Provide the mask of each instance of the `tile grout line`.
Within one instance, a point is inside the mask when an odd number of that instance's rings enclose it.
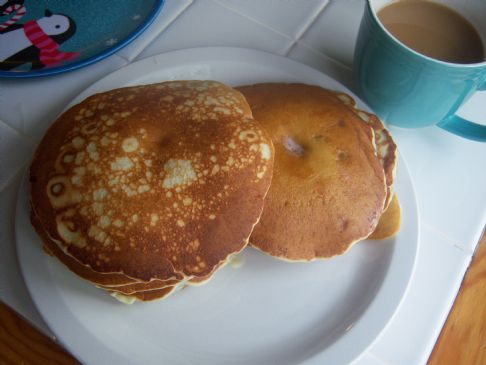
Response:
[[[17,127],[12,126],[11,124],[6,122],[2,119],[0,119],[0,124],[4,126],[3,128],[7,128],[12,130],[16,133],[18,134],[19,138],[25,142],[26,143],[31,145],[34,144],[34,139],[23,131]],[[21,110],[20,109],[20,113],[22,117],[22,125],[24,121],[23,119],[24,117]]]
[[[215,3],[223,7],[228,10],[233,12],[251,21],[256,23],[269,30],[291,41],[291,44],[283,51],[282,55],[287,56],[296,44],[300,43],[310,50],[327,59],[335,63],[339,66],[344,68],[349,69],[349,66],[344,64],[341,62],[315,49],[304,42],[300,41],[300,38],[305,34],[315,21],[322,13],[326,8],[330,2],[329,0],[325,0],[321,5],[319,9],[316,14],[312,17],[310,17],[307,23],[296,35],[296,37],[293,37],[281,32],[262,22],[256,19],[241,12],[237,9],[226,4],[221,2],[220,0],[211,0]]]
[[[141,48],[141,50],[135,53],[130,57],[126,58],[120,55],[118,56],[123,59],[129,63],[132,63],[144,50],[148,48],[153,41],[160,36],[160,34],[170,27],[179,16],[185,12],[188,8],[194,4],[194,0],[189,0],[189,1],[183,8],[173,15],[173,17],[163,28],[159,30],[145,46]],[[163,12],[163,8],[161,12],[160,14],[164,13]]]
[[[25,122],[24,116],[22,112],[22,104],[23,103],[19,102],[14,105],[14,107],[12,110],[17,112],[21,117],[20,124],[22,125],[18,126],[14,126],[10,123],[6,122],[4,119],[0,118],[0,125],[4,125],[4,128],[8,128],[16,132],[22,140],[26,143],[33,144],[34,142],[33,138],[25,132],[24,128]],[[4,102],[5,100],[2,96],[1,94],[0,96],[0,104]]]
[[[296,33],[292,43],[285,52],[284,55],[287,56],[292,50],[295,46],[300,40],[307,32],[326,8],[330,1],[328,0],[324,0],[321,4],[316,13],[310,16],[301,28]]]
[[[239,11],[239,10],[219,1],[220,0],[211,0],[215,3],[224,8],[245,18],[271,31],[289,40],[293,41],[293,38],[286,34],[256,19]]]
[[[309,51],[314,53],[321,57],[322,57],[331,62],[336,64],[336,65],[349,71],[350,72],[352,71],[352,67],[348,66],[350,65],[345,64],[340,61],[335,59],[324,53],[314,48],[308,44],[303,41],[299,40],[296,44],[300,44],[301,46],[305,48]]]
[[[466,247],[460,242],[449,236],[445,233],[436,227],[424,222],[421,222],[421,225],[425,228],[431,231],[441,237],[447,244],[451,245],[469,256],[473,256],[475,251],[470,249]],[[476,247],[481,237],[481,234],[478,240],[477,240],[476,245]]]

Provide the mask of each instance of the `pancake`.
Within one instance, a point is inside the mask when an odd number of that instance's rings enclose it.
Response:
[[[55,245],[51,246],[56,254],[45,244],[44,244],[43,248],[49,255],[57,257],[61,262],[65,264],[68,268],[79,276],[100,288],[108,291],[112,293],[116,293],[123,294],[127,296],[132,295],[138,292],[159,289],[163,289],[168,287],[177,285],[183,281],[175,279],[171,279],[163,281],[159,280],[152,280],[148,282],[137,282],[123,275],[109,274],[103,274],[97,273],[89,269],[88,267],[80,265],[72,258],[62,253],[62,251]],[[123,280],[127,280],[128,284],[121,284]],[[121,298],[120,296],[113,296],[117,299]],[[122,303],[127,300],[122,298]],[[38,234],[42,237],[42,232]]]
[[[229,263],[231,259],[236,253],[234,253],[228,257],[225,261],[219,264],[215,267],[211,273],[203,277],[194,277],[190,279],[187,281],[187,285],[196,286],[200,286],[207,283],[212,278],[214,273],[221,268],[225,266]]]
[[[129,295],[125,295],[117,292],[109,292],[113,297],[119,301],[125,304],[131,304],[136,301],[145,301],[143,302],[158,300],[165,298],[176,291],[174,287],[169,287],[171,288],[167,288],[161,289],[135,293]]]
[[[271,140],[258,123],[253,120],[250,108],[242,95],[232,88],[214,81],[177,81],[118,89],[94,95],[66,111],[49,129],[37,149],[30,169],[32,222],[48,249],[75,273],[99,285],[106,287],[121,286],[118,290],[126,292],[166,285],[163,281],[206,278],[232,254],[244,248],[263,208],[263,202],[271,181],[273,165],[273,148]],[[153,296],[143,295],[142,301]]]
[[[385,209],[387,209],[393,197],[393,185],[396,173],[397,157],[397,147],[391,135],[377,116],[366,112],[357,108],[355,100],[349,95],[342,93],[336,93],[337,97],[353,110],[362,120],[373,128],[375,137],[375,145],[378,156],[385,172],[387,187],[387,197],[385,203]]]
[[[190,279],[182,280],[173,279],[164,281],[158,280],[153,280],[149,282],[141,282],[119,286],[108,286],[98,285],[99,288],[107,290],[113,293],[117,293],[129,296],[134,296],[138,300],[146,301],[140,295],[142,293],[150,291],[166,289],[171,287],[174,288],[178,286],[182,288],[188,286],[200,286],[207,283],[212,278],[214,273],[226,264],[226,262],[222,263],[213,268],[213,271],[204,277],[194,277]]]
[[[179,281],[175,283],[169,284],[162,284],[156,280],[149,282],[143,282],[134,284],[130,284],[125,286],[110,287],[102,286],[97,286],[98,288],[106,290],[113,293],[117,293],[125,295],[133,295],[139,293],[150,291],[172,288],[180,284],[185,286],[185,281]]]
[[[136,279],[130,278],[125,275],[118,273],[106,273],[104,274],[93,271],[88,266],[82,265],[72,257],[65,254],[62,249],[52,242],[40,225],[39,221],[33,212],[31,212],[31,222],[42,241],[44,250],[50,255],[55,257],[76,274],[95,285],[126,285],[138,282]]]
[[[365,238],[374,230],[383,211],[386,195],[385,174],[375,150],[373,128],[364,122],[331,91],[315,86],[299,84],[280,84],[276,83],[239,87],[251,106],[254,116],[265,128],[273,140],[275,151],[275,157],[273,181],[266,199],[263,213],[250,238],[251,245],[271,255],[285,260],[298,261],[308,261],[342,254],[348,250],[353,243]]]
[[[372,240],[383,240],[395,236],[400,229],[401,223],[401,210],[399,202],[397,198],[396,194],[394,194],[388,207],[382,215],[378,224],[374,231],[368,238]]]
[[[131,295],[137,292],[150,290],[161,289],[171,286],[178,285],[182,280],[170,279],[164,281],[160,280],[152,280],[148,282],[144,282],[136,281],[121,274],[116,274],[112,273],[106,274],[97,273],[85,266],[81,265],[71,257],[64,254],[60,248],[56,245],[52,245],[51,241],[46,238],[45,233],[40,229],[38,221],[34,216],[30,218],[39,235],[42,239],[44,243],[44,250],[49,254],[56,257],[72,271],[79,276],[100,288],[113,292],[126,295]],[[120,296],[114,296],[116,299],[120,299]],[[122,297],[121,301],[126,302]]]

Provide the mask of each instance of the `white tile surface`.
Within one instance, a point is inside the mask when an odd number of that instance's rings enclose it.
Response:
[[[159,35],[149,47],[142,52],[138,59],[164,52],[178,49],[205,46],[233,46],[260,49],[275,53],[284,53],[291,43],[291,39],[220,5],[212,0],[197,0],[191,5],[163,32]]]
[[[21,134],[16,130],[11,127],[0,120],[0,193],[4,189],[11,180],[20,169],[31,157],[33,151],[34,145],[30,138]]]
[[[390,127],[400,149],[405,158],[414,181],[422,223],[442,233],[470,253],[472,253],[480,237],[481,232],[486,222],[486,170],[485,166],[486,156],[486,144],[467,140],[456,136],[435,127],[431,127],[418,130],[404,129]]]
[[[351,87],[350,69],[356,37],[365,0],[332,0],[324,7],[326,0],[167,0],[165,7],[152,26],[132,44],[106,60],[74,72],[47,78],[26,80],[0,80],[0,119],[18,130],[20,135],[5,126],[0,131],[1,138],[14,133],[13,141],[24,134],[36,141],[64,106],[82,90],[100,78],[126,64],[126,60],[138,59],[166,51],[199,46],[234,46],[254,48],[282,54],[290,50],[289,57],[321,70]],[[417,269],[409,292],[396,316],[377,343],[354,364],[361,365],[416,365],[425,364],[456,294],[482,228],[486,222],[486,145],[465,140],[433,127],[414,131],[391,128],[414,180],[422,221],[422,245]],[[12,183],[0,195],[0,298],[43,330],[49,333],[28,295],[16,261],[13,231],[13,211],[17,183]],[[486,92],[477,93],[461,112],[461,116],[486,120]],[[17,154],[19,150],[9,149],[9,154]],[[294,44],[294,38],[301,37],[301,42]]]
[[[269,0],[215,0],[219,3],[278,31],[294,39],[298,39],[302,33],[314,20],[327,4],[330,0],[315,0],[293,1]]]
[[[486,125],[486,91],[481,91],[475,93],[460,109],[459,107],[458,114],[462,117],[468,119],[474,122],[479,124]]]
[[[425,365],[451,307],[461,283],[464,274],[470,262],[471,256],[443,240],[443,238],[427,228],[423,228],[421,232],[420,249],[416,270],[410,288],[398,313],[374,346],[370,350],[372,354],[383,360],[388,364],[399,365]]]
[[[128,63],[117,55],[113,55],[104,60],[78,70],[57,75],[32,79],[0,79],[0,118],[6,123],[37,141],[41,137],[48,126],[53,122],[56,117],[75,96],[88,86],[107,74]]]
[[[305,44],[351,67],[354,48],[356,42],[359,26],[364,9],[364,0],[331,0],[309,29],[304,34],[301,39]]]
[[[316,50],[308,47],[300,41],[294,44],[287,55],[288,57],[300,62],[308,65],[327,74],[329,76],[337,80],[349,88],[352,88],[352,73],[350,68],[330,58]]]
[[[165,0],[165,3],[161,11],[151,25],[133,42],[115,54],[128,61],[131,61],[137,57],[168,25],[172,22],[191,4],[192,0]]]

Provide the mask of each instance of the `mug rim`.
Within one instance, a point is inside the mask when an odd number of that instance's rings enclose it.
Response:
[[[383,24],[380,20],[377,15],[377,11],[375,12],[372,5],[373,0],[366,0],[367,7],[373,18],[378,25],[385,33],[390,38],[403,48],[412,53],[416,56],[443,66],[459,68],[475,68],[481,66],[486,66],[486,58],[483,62],[469,63],[456,63],[439,60],[423,54],[418,52],[406,45],[393,35]],[[486,49],[483,49],[483,52],[486,52]],[[486,57],[486,53],[484,56]]]

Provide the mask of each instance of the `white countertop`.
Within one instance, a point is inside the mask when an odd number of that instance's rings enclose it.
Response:
[[[289,57],[323,71],[352,89],[351,70],[353,49],[365,0],[167,0],[163,10],[146,32],[130,45],[105,60],[79,70],[55,76],[25,80],[0,79],[0,298],[52,337],[31,300],[21,276],[16,259],[14,236],[14,209],[21,170],[28,162],[34,148],[46,129],[66,104],[85,88],[103,76],[132,62],[156,54],[178,49],[205,46],[233,46],[259,49]],[[406,130],[391,127],[392,131],[414,181],[420,213],[420,249],[416,270],[409,290],[400,309],[380,338],[356,363],[360,365],[394,365],[425,364],[453,302],[486,222],[486,144],[464,140],[434,127],[418,130]],[[461,110],[461,115],[486,123],[486,91],[475,95]]]

